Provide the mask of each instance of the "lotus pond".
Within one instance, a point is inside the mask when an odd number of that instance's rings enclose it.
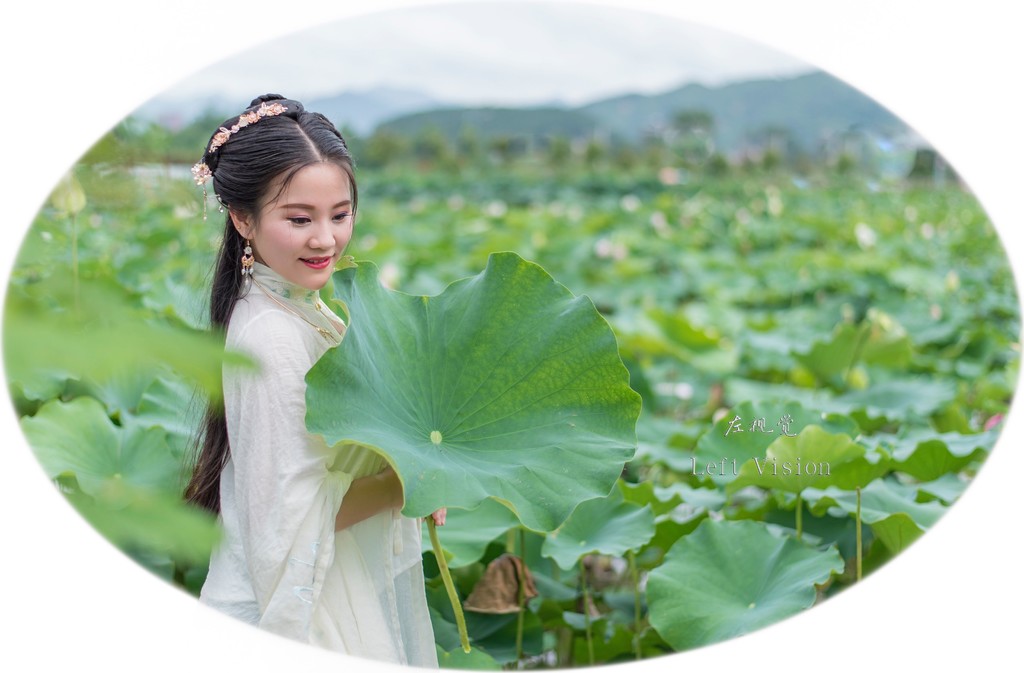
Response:
[[[423,529],[428,596],[442,667],[478,669],[591,665],[653,657],[739,636],[811,607],[876,571],[928,530],[960,496],[993,448],[1013,396],[1019,364],[1019,305],[1005,252],[979,204],[965,189],[765,174],[672,183],[651,175],[590,174],[561,178],[512,172],[462,177],[404,171],[362,171],[357,231],[349,252],[388,289],[441,299],[489,267],[494,252],[513,251],[559,283],[561,300],[586,295],[577,340],[608,338],[614,362],[566,359],[565,366],[615,393],[585,432],[617,441],[580,440],[582,462],[569,464],[563,449],[545,451],[542,431],[511,437],[494,451],[527,463],[536,480],[499,497],[485,464],[457,499],[453,485],[447,524],[436,531],[445,558],[439,563],[427,528]],[[206,220],[188,173],[164,167],[129,172],[81,164],[41,211],[23,244],[6,296],[4,345],[9,389],[27,438],[48,476],[90,524],[153,573],[197,595],[218,531],[215,520],[182,504],[180,493],[188,443],[207,396],[219,395],[222,344],[204,332],[204,291],[222,223],[214,207]],[[410,359],[402,343],[368,352],[378,369],[422,375],[386,382],[394,399],[435,383],[450,407],[484,406],[488,372],[444,379],[445,363],[480,342],[501,344],[509,325],[524,323],[538,336],[563,314],[541,312],[556,300],[510,280],[510,313],[473,313],[457,353],[434,352],[436,363]],[[342,391],[310,388],[311,428],[398,446],[397,420],[360,429],[327,427]],[[358,304],[343,270],[321,296],[339,292],[353,310]],[[450,592],[462,602],[470,652],[464,652]],[[519,406],[545,395],[539,380],[521,385]],[[423,434],[424,446],[448,447],[440,426]],[[426,511],[435,505],[427,488],[406,502]],[[374,306],[406,296],[382,289]],[[532,420],[539,428],[552,419],[542,408]],[[551,339],[552,355],[574,345]]]

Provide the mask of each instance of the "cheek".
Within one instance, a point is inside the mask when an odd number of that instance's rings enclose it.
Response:
[[[346,226],[339,232],[338,238],[346,243],[351,239],[353,234],[354,228],[354,223],[350,223]]]

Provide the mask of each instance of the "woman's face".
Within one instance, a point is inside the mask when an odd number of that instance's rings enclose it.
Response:
[[[255,259],[268,266],[287,280],[311,290],[319,290],[327,283],[339,258],[350,240],[353,228],[352,196],[349,176],[334,163],[320,163],[305,167],[296,172],[287,187],[272,201],[262,206],[257,227],[246,219],[232,214],[236,227],[242,236],[250,239]],[[272,196],[278,194],[283,175],[272,182],[267,192]]]

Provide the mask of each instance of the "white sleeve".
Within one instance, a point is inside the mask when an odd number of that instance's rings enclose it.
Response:
[[[224,369],[225,405],[235,480],[235,494],[241,541],[260,614],[259,628],[304,641],[309,637],[310,616],[318,600],[325,574],[333,559],[336,515],[353,478],[350,474],[328,469],[333,461],[323,440],[305,429],[305,376],[313,362],[304,340],[289,317],[271,310],[254,318],[240,334],[236,348],[251,355],[260,366],[257,372]]]

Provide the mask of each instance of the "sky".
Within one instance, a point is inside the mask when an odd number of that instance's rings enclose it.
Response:
[[[633,0],[661,15],[705,23],[755,38],[824,68],[879,100],[925,136],[958,169],[981,201],[1004,241],[1016,271],[1019,296],[1024,258],[1024,203],[1020,188],[1024,109],[1016,83],[1024,56],[1014,4],[999,0],[960,2],[901,0]],[[4,283],[24,233],[58,179],[96,139],[139,105],[176,83],[191,80],[199,67],[297,30],[366,11],[367,0],[308,0],[300,13],[278,0],[248,0],[243,3],[175,3],[135,0],[20,3],[18,17],[0,24],[0,59],[5,65],[5,162],[0,162],[5,227],[0,228],[0,269]],[[1012,611],[1024,601],[1024,583],[1015,580],[1024,548],[1017,500],[1024,468],[1024,414],[1018,402],[996,448],[968,491],[938,524],[896,560],[858,586],[804,614],[727,643],[622,669],[629,672],[697,670],[784,670],[788,673],[861,673],[873,662],[913,663],[922,670],[999,670],[1018,655],[1019,623]],[[7,637],[0,659],[8,669],[32,661],[70,670],[88,661],[101,662],[105,671],[284,670],[408,671],[325,655],[233,622],[157,581],[106,542],[57,496],[28,448],[10,406],[0,416],[5,447],[0,504],[6,553],[0,559],[5,585],[3,626]],[[219,83],[222,88],[249,91],[253,83],[243,68]],[[378,0],[374,7],[409,7],[413,0]],[[628,82],[646,77],[646,68],[637,68]],[[289,80],[299,84],[303,73],[292,69]],[[525,63],[534,45],[520,45]],[[361,71],[372,67],[364,49]],[[604,5],[624,6],[628,0],[608,0]],[[557,36],[571,41],[572,30]]]
[[[788,76],[814,69],[806,62],[748,39],[698,23],[671,19],[651,13],[601,5],[499,2],[440,5],[382,12],[327,23],[283,37],[208,66],[165,93],[167,97],[225,95],[248,101],[258,92],[273,91],[304,100],[345,91],[384,87],[424,92],[442,101],[470,105],[509,105],[551,103],[579,104],[622,93],[655,93],[695,81],[710,85],[750,78]]]

